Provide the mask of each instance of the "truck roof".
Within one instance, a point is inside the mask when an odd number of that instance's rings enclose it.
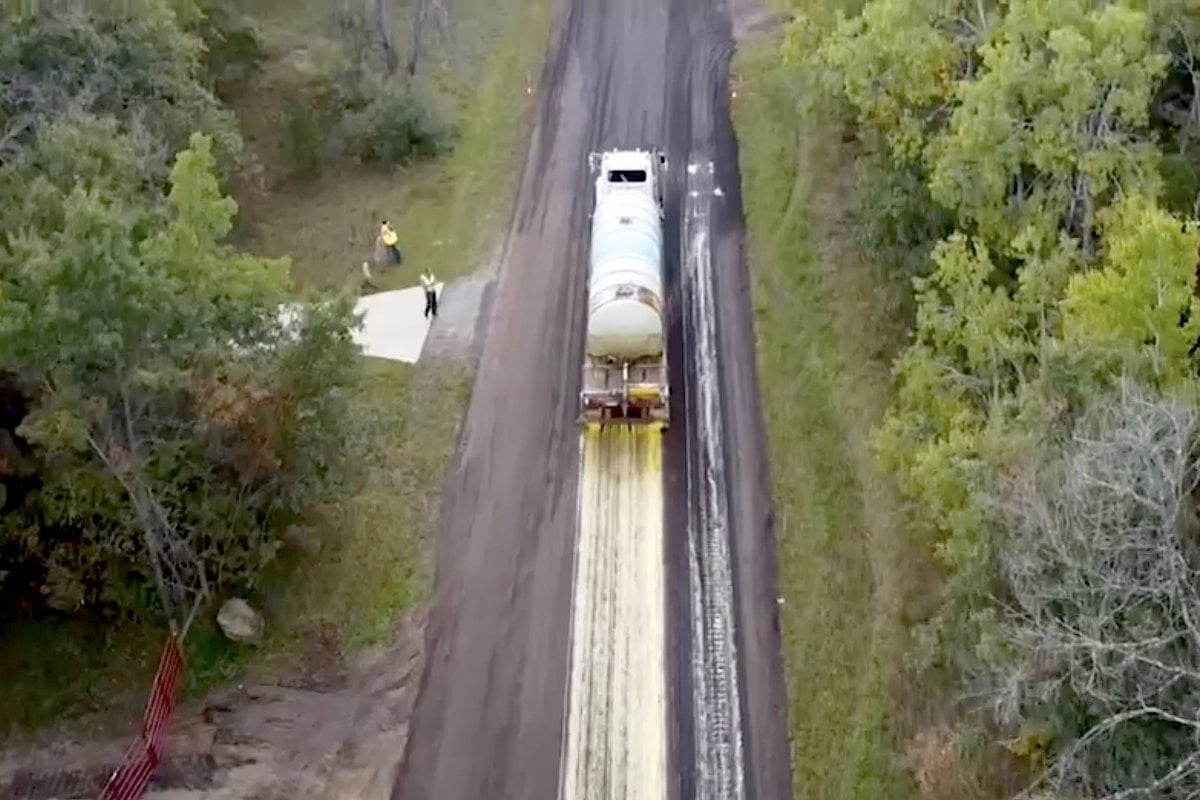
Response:
[[[605,169],[648,169],[653,163],[653,157],[649,151],[628,150],[606,151],[602,156],[602,164]]]

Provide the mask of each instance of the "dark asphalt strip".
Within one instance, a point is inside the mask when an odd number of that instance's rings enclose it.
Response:
[[[664,439],[665,497],[665,525],[668,591],[667,601],[669,716],[672,800],[696,800],[695,758],[696,754],[695,693],[692,676],[693,631],[692,624],[692,591],[689,549],[689,524],[691,516],[687,482],[689,456],[697,452],[697,433],[691,406],[692,390],[696,383],[695,369],[686,352],[680,245],[688,160],[690,156],[690,69],[673,69],[662,100],[666,113],[666,129],[662,134],[669,165],[666,201],[666,223],[664,234],[669,315],[669,378],[671,387],[672,425]],[[686,28],[677,22],[687,18],[689,0],[669,0],[669,17],[674,23],[667,37],[667,64],[684,65],[690,61],[691,44]]]
[[[738,689],[746,798],[753,800],[788,800],[791,788],[778,618],[774,537],[771,522],[764,425],[759,397],[750,281],[743,253],[744,226],[737,147],[730,114],[728,79],[733,48],[732,27],[727,7],[721,0],[673,0],[668,50],[675,77],[670,100],[670,140],[679,180],[686,180],[685,162],[715,164],[715,183],[722,195],[714,198],[711,231],[714,288],[716,295],[717,372],[720,390],[726,484],[718,489],[726,495],[736,624],[732,625],[737,655]],[[692,451],[700,449],[695,409],[689,409],[687,444]],[[687,368],[683,372],[684,394],[694,398],[699,377]],[[695,797],[696,777],[691,777],[688,797]],[[694,341],[696,331],[687,331],[687,337]],[[672,618],[671,625],[681,625],[680,618]],[[708,752],[720,742],[708,742]],[[707,767],[696,764],[696,773]]]
[[[745,229],[738,147],[732,123],[729,87],[730,59],[733,53],[731,21],[723,1],[709,0],[722,11],[716,18],[717,40],[726,43],[713,63],[708,85],[713,113],[713,147],[717,186],[724,190],[713,217],[714,258],[722,388],[725,398],[723,426],[726,433],[734,591],[738,623],[735,628],[739,658],[741,706],[743,710],[743,748],[747,778],[746,795],[750,800],[790,800],[792,792],[777,593],[776,546],[772,518],[765,428],[757,368],[751,281],[744,251]]]

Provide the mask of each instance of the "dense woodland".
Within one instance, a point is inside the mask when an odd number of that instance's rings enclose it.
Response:
[[[353,298],[337,293],[294,295],[288,263],[240,253],[226,243],[239,209],[229,196],[244,160],[239,121],[227,100],[261,58],[259,28],[237,2],[218,0],[124,0],[28,4],[25,13],[0,21],[0,472],[0,608],[8,620],[60,615],[183,622],[197,608],[229,591],[246,591],[278,554],[289,526],[311,523],[325,505],[351,494],[369,463],[371,418],[353,402],[359,367],[351,337]],[[397,163],[443,149],[448,132],[403,78],[388,74],[358,41],[316,76],[279,131],[298,179],[340,158]],[[346,18],[347,37],[361,34],[361,19]],[[290,303],[294,313],[281,325],[281,306]]]
[[[1033,791],[1047,797],[1184,797],[1200,793],[1200,525],[1197,518],[1200,309],[1196,301],[1200,204],[1200,3],[1190,0],[1103,2],[1099,0],[881,0],[852,4],[812,0],[791,24],[784,50],[799,79],[839,100],[861,152],[859,236],[885,279],[911,285],[910,338],[896,359],[897,400],[876,436],[876,451],[929,524],[945,581],[939,610],[919,627],[916,667],[951,675],[964,716],[1026,758]]]

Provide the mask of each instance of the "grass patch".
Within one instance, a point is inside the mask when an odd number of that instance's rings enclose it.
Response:
[[[469,0],[455,6],[463,24],[459,33],[471,55],[475,79],[436,76],[459,115],[460,138],[454,151],[442,159],[395,172],[338,164],[311,182],[283,182],[269,197],[239,198],[244,212],[236,245],[261,254],[292,257],[296,285],[336,287],[356,279],[356,265],[371,256],[375,227],[384,215],[399,229],[406,265],[376,278],[385,289],[411,285],[427,263],[445,280],[468,273],[480,262],[507,220],[519,178],[533,101],[525,88],[544,58],[552,11],[550,0],[500,0],[500,6]],[[454,450],[456,427],[469,395],[471,376],[466,366],[446,362],[413,366],[369,361],[362,399],[384,417],[386,434],[378,443],[384,463],[355,498],[328,513],[326,525],[314,534],[321,548],[315,556],[299,547],[265,577],[254,599],[268,617],[268,639],[261,649],[231,647],[221,636],[211,618],[198,620],[188,635],[188,695],[194,697],[247,671],[260,678],[290,671],[311,635],[333,628],[340,650],[347,651],[389,639],[398,615],[428,593],[431,563],[424,541],[431,531],[447,466]],[[0,628],[0,672],[5,678],[5,702],[0,704],[0,736],[18,740],[55,722],[79,736],[127,735],[137,726],[166,626],[106,626],[85,620],[46,621]],[[327,3],[260,0],[271,58],[238,104],[249,147],[269,171],[277,166],[282,95],[269,93],[287,86],[296,48],[320,54],[328,28]]]
[[[445,471],[456,445],[456,425],[470,391],[470,372],[465,365],[450,363],[415,367],[402,364],[370,362],[363,400],[381,411],[385,436],[377,443],[384,460],[357,497],[330,513],[325,529],[312,529],[308,544],[319,552],[293,551],[293,562],[269,578],[261,593],[268,617],[276,623],[273,643],[284,663],[291,654],[288,646],[316,629],[333,629],[347,651],[388,640],[400,613],[427,594],[431,567],[423,544],[435,520]]]
[[[459,137],[455,149],[445,157],[401,170],[373,169],[345,164],[327,170],[314,181],[289,184],[254,211],[253,222],[240,239],[243,246],[262,254],[291,256],[297,286],[343,286],[357,281],[357,264],[371,257],[378,221],[387,217],[400,234],[406,264],[376,277],[383,289],[416,284],[419,271],[429,264],[442,280],[465,275],[477,267],[508,221],[528,137],[532,99],[526,92],[526,76],[536,70],[544,58],[552,11],[549,0],[504,0],[524,12],[494,17],[503,21],[489,32],[489,49],[469,90],[462,90],[447,69],[430,77],[458,108]],[[363,399],[384,416],[387,435],[380,443],[386,464],[352,502],[332,515],[319,558],[306,560],[264,595],[271,618],[288,621],[279,629],[270,663],[286,663],[295,652],[290,645],[314,627],[334,626],[345,650],[387,639],[399,614],[428,591],[431,565],[423,541],[435,516],[446,469],[453,454],[456,426],[469,396],[471,375],[465,366],[443,362],[414,365],[371,363]],[[467,24],[474,14],[494,14],[497,8],[480,3],[457,7]],[[257,102],[254,91],[244,101]]]
[[[487,52],[472,69],[445,60],[444,55],[432,50],[422,84],[456,119],[459,136],[454,150],[442,159],[395,170],[363,167],[346,162],[330,165],[315,180],[283,180],[267,198],[243,198],[244,218],[238,244],[266,255],[292,257],[297,285],[332,287],[358,284],[358,264],[371,258],[379,220],[387,218],[398,231],[406,264],[376,277],[384,290],[416,285],[419,271],[429,265],[443,280],[471,272],[508,217],[528,138],[530,116],[536,97],[526,92],[544,57],[553,12],[549,0],[465,0],[455,9],[457,30],[483,38],[470,47],[460,42],[464,61],[474,61],[481,45]],[[285,160],[279,143],[285,96],[302,82],[296,65],[322,59],[335,47],[331,39],[311,40],[300,50],[290,36],[277,32],[287,19],[267,17],[265,30],[276,31],[266,43],[272,58],[239,99],[245,140],[269,176],[283,174]],[[301,14],[297,23],[310,31],[323,17]],[[486,18],[499,21],[478,32],[473,26]],[[405,8],[396,8],[398,24],[407,20]],[[400,31],[396,41],[407,41]]]
[[[5,622],[0,647],[0,674],[4,675],[5,702],[0,703],[0,738],[34,730],[64,717],[79,718],[101,715],[88,728],[104,730],[104,718],[116,719],[137,714],[138,700],[130,694],[131,675],[148,686],[158,648],[162,646],[161,633],[147,626],[128,626],[112,629],[86,619],[46,620],[31,622]]]
[[[886,312],[899,306],[855,247],[852,234],[853,154],[832,124],[840,114],[806,100],[795,74],[781,65],[776,42],[743,47],[735,63],[737,97],[734,114],[739,141],[751,265],[755,286],[756,320],[778,531],[782,629],[796,798],[905,798],[917,795],[902,755],[911,725],[931,698],[918,686],[908,682],[902,665],[908,645],[907,623],[936,588],[924,545],[911,526],[896,490],[877,467],[870,449],[870,435],[893,395],[887,358],[904,331]]]

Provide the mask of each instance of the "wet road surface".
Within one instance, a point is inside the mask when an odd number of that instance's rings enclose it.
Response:
[[[749,288],[742,255],[743,230],[735,143],[729,119],[727,79],[732,43],[729,14],[720,0],[566,0],[541,79],[539,112],[526,161],[461,446],[445,495],[426,668],[394,800],[551,800],[559,796],[570,652],[572,579],[578,531],[580,448],[575,420],[582,348],[590,181],[586,153],[614,147],[664,147],[669,161],[666,227],[673,425],[663,438],[667,753],[666,797],[787,799],[790,789],[762,420],[759,409]],[[709,301],[708,367],[692,352],[700,340],[684,310],[695,294],[684,297],[680,243],[689,187],[688,163],[715,164],[704,207]],[[720,651],[736,658],[723,679],[695,675],[696,664]],[[715,697],[737,713],[736,731],[712,725],[711,706]],[[714,591],[728,593],[733,607],[704,618],[704,598]],[[692,508],[718,508],[724,525],[719,539]],[[720,423],[720,453],[703,446],[712,421]],[[732,586],[705,585],[706,576],[731,575]],[[737,779],[711,778],[736,761]],[[701,402],[711,405],[707,418],[691,407]],[[701,475],[721,475],[715,486]]]
[[[564,738],[560,800],[663,800],[667,795],[667,715],[665,653],[662,438],[658,430],[612,428],[588,432],[581,443],[580,513],[572,609],[570,673],[568,683],[568,717]]]

